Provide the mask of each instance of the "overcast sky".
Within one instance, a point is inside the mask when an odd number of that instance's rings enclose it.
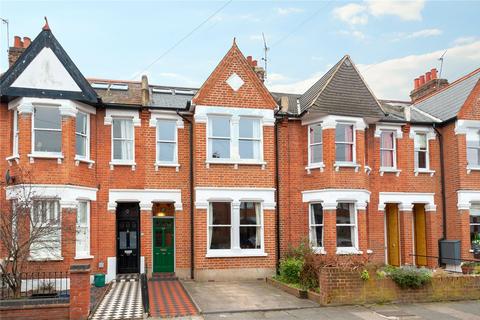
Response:
[[[367,82],[379,98],[407,100],[415,77],[439,65],[438,58],[447,50],[442,75],[452,81],[480,66],[480,31],[478,17],[480,1],[426,1],[418,0],[405,2],[391,1],[214,1],[177,2],[159,1],[72,1],[34,2],[1,0],[0,5],[0,17],[9,20],[10,44],[14,35],[36,37],[44,23],[43,16],[47,15],[52,31],[83,74],[87,77],[131,80],[144,73],[149,76],[150,83],[161,85],[200,86],[229,48],[234,37],[245,55],[251,55],[260,60],[263,55],[262,31],[269,45],[267,86],[272,90],[302,93],[344,55],[348,53],[359,67]],[[6,27],[3,23],[0,30],[1,72],[7,67]]]

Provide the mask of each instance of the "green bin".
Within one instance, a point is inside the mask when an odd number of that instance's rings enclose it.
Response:
[[[94,283],[95,287],[104,287],[105,285],[105,275],[103,274],[95,274],[94,277]]]

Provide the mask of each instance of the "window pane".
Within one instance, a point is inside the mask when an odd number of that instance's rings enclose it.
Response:
[[[415,148],[418,149],[426,150],[427,144],[426,135],[424,134],[420,134],[418,132],[415,136]]]
[[[381,153],[381,166],[384,167],[392,167],[394,166],[393,155],[394,157],[394,152],[389,150],[382,150]]]
[[[354,233],[353,231],[353,227],[347,226],[337,226],[337,247],[353,247],[354,245],[353,237]]]
[[[351,162],[353,161],[353,146],[349,144],[336,144],[336,161],[340,161]]]
[[[211,142],[211,146],[212,148],[211,153],[211,157],[214,158],[222,158],[226,159],[230,158],[230,140],[226,139],[212,139]]]
[[[259,227],[240,227],[240,248],[243,249],[260,249],[261,247],[261,234],[260,236],[261,228]]]
[[[162,142],[158,143],[158,153],[157,157],[158,161],[173,162],[174,160],[175,147],[175,143],[171,143]]]
[[[82,156],[85,157],[86,155],[86,137],[78,135],[76,135],[76,155]]]
[[[44,152],[61,152],[61,144],[62,136],[61,132],[57,131],[39,131],[35,130],[35,151]]]
[[[239,137],[242,138],[260,138],[260,122],[258,119],[240,118],[239,125]]]
[[[132,160],[133,158],[133,141],[128,141],[114,140],[113,143],[114,151],[113,153],[114,159],[119,160]]]
[[[351,214],[353,205],[348,203],[339,203],[336,210],[336,223],[339,224],[348,224],[353,223],[353,219],[351,219]]]
[[[322,128],[320,125],[310,126],[310,142],[311,144],[316,143],[321,143],[322,141]]]
[[[259,151],[260,143],[259,141],[249,140],[239,140],[239,150],[240,158],[243,159],[259,159]]]
[[[335,141],[338,142],[353,142],[353,125],[347,124],[338,124],[336,125],[335,136]]]
[[[476,147],[480,147],[480,130],[474,129],[469,129],[467,132],[466,138],[467,140],[467,145],[469,146]]]
[[[133,121],[129,119],[113,119],[113,137],[119,139],[133,139]]]
[[[228,202],[213,202],[215,203],[211,203],[211,219],[210,224],[215,225],[230,225],[231,223],[231,204]]]
[[[315,145],[311,146],[311,161],[309,162],[314,163],[318,163],[323,161],[323,148],[322,144],[317,144],[319,145]]]
[[[252,202],[242,202],[240,206],[240,224],[243,225],[253,225],[260,224],[259,210],[260,208],[258,203]]]
[[[210,249],[230,249],[231,245],[230,238],[231,236],[230,231],[230,227],[210,227]]]
[[[314,224],[323,224],[323,208],[321,204],[319,203],[317,204],[312,204],[311,207],[311,215],[312,215],[311,219],[311,223]]]
[[[383,149],[393,149],[394,147],[394,133],[390,131],[383,131],[381,132],[380,143],[381,145],[379,146]]]
[[[318,247],[323,247],[323,227],[321,226],[313,226],[315,227],[311,227],[311,238],[312,236],[311,242],[313,246]]]
[[[34,128],[57,129],[61,129],[61,116],[58,108],[54,107],[55,108],[47,107],[35,107],[34,124]]]
[[[468,148],[467,151],[467,159],[468,165],[472,166],[476,166],[480,165],[480,148]]]
[[[76,132],[79,133],[86,135],[87,133],[87,115],[83,113],[79,112],[78,112],[76,116]]]
[[[157,140],[175,141],[176,123],[177,122],[171,121],[158,121],[157,124]]]
[[[424,151],[418,151],[416,152],[415,153],[416,157],[415,162],[416,167],[422,169],[426,169],[427,167],[426,158],[427,153]]]
[[[77,224],[81,226],[86,226],[87,222],[87,203],[83,202],[81,202],[78,204],[77,215]]]
[[[211,121],[211,134],[212,136],[221,137],[230,137],[230,119],[228,118],[212,118]]]

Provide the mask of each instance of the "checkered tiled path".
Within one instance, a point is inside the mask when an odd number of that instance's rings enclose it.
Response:
[[[153,317],[172,317],[189,316],[198,314],[198,311],[190,297],[174,274],[157,274],[159,275],[154,275],[148,284],[150,308],[150,315]]]
[[[96,320],[127,319],[143,319],[143,308],[141,292],[141,287],[138,275],[120,275],[113,284],[111,289],[104,298],[100,305],[91,319]]]

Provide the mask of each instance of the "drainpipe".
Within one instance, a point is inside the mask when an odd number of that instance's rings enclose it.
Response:
[[[444,161],[444,154],[443,137],[442,135],[437,128],[436,124],[434,122],[433,127],[434,129],[439,138],[439,145],[441,173],[441,185],[442,207],[443,226],[442,230],[443,232],[442,240],[446,240],[447,236],[447,210],[446,205],[445,182],[445,177],[444,170],[445,166]],[[439,258],[441,259],[440,255],[439,253]],[[440,249],[440,244],[439,246],[439,251]]]
[[[180,114],[178,108],[176,111],[177,115],[181,117],[184,120],[189,123],[189,148],[190,158],[189,162],[190,170],[190,213],[191,218],[190,225],[190,235],[191,239],[190,243],[191,249],[191,259],[190,278],[194,280],[194,263],[195,265],[194,256],[194,179],[193,174],[194,170],[193,159],[193,124],[191,120]]]
[[[275,182],[276,204],[276,226],[275,230],[276,244],[276,273],[278,274],[279,270],[280,252],[280,203],[279,180],[279,145],[278,134],[279,126],[283,121],[286,117],[282,114],[281,118],[277,118],[275,122],[274,138],[275,140]]]

